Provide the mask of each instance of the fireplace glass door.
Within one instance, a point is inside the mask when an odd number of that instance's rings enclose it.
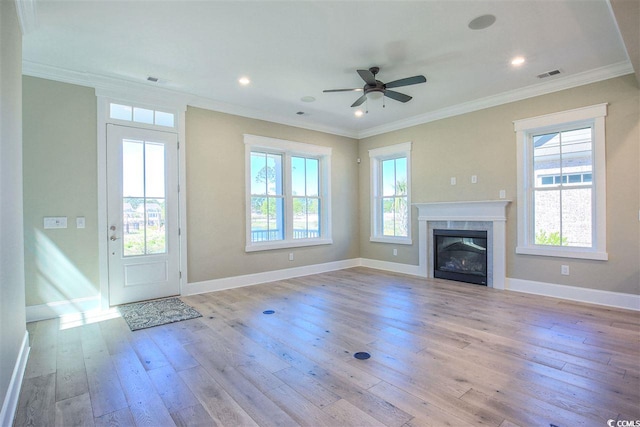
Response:
[[[482,285],[487,285],[487,232],[472,230],[434,230],[434,277]]]

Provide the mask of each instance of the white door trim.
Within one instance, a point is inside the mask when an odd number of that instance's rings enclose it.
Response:
[[[119,102],[150,107],[154,105],[157,109],[176,112],[176,131],[180,148],[178,152],[178,179],[180,187],[180,192],[178,196],[180,237],[180,293],[182,294],[186,283],[188,283],[187,260],[186,184],[185,135],[185,122],[186,104],[172,100],[161,101],[151,93],[148,97],[132,99],[125,99],[122,95],[102,89],[96,89],[97,111],[97,160],[98,222],[98,239],[100,302],[100,310],[109,310],[108,240],[107,198],[107,123],[114,123],[109,118],[109,102]]]

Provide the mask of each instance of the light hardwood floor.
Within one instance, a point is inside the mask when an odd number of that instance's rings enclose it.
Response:
[[[554,426],[607,426],[607,420],[640,420],[640,313],[505,291],[461,283],[423,279],[362,268],[358,268],[260,285],[181,298],[201,312],[204,317],[131,333],[122,318],[61,330],[57,319],[28,324],[32,347],[15,422],[15,426],[115,426],[119,425],[250,426],[425,426],[429,425]],[[352,356],[361,350],[372,354],[369,360],[357,360]]]

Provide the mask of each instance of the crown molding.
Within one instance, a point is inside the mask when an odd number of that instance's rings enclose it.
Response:
[[[358,133],[358,139],[361,139],[430,122],[496,106],[526,99],[609,79],[633,73],[633,68],[629,60],[569,76],[557,78],[547,82],[537,84],[464,103],[459,104],[387,124],[366,129]]]
[[[23,75],[42,78],[96,88],[96,94],[118,98],[149,101],[153,100],[156,105],[165,105],[169,101],[172,105],[181,104],[254,119],[267,121],[284,125],[356,139],[361,139],[475,111],[551,93],[630,74],[635,72],[629,60],[569,76],[561,77],[545,82],[440,109],[387,124],[357,131],[305,122],[269,112],[221,102],[213,99],[138,82],[54,67],[24,60],[23,65]],[[16,2],[32,2],[35,0],[16,0]]]
[[[29,33],[34,30],[37,26],[36,0],[15,0],[16,11],[18,18],[21,30],[23,36]]]

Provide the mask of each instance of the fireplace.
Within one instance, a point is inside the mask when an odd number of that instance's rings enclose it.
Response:
[[[434,269],[433,273],[435,278],[441,278],[487,286],[487,230],[480,230],[433,229],[433,250],[434,258],[433,263]]]

